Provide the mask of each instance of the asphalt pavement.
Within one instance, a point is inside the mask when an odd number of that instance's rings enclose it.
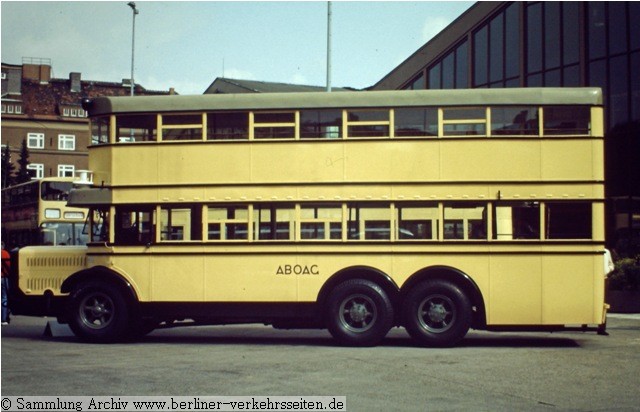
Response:
[[[1,392],[3,396],[62,395],[126,396],[135,395],[192,396],[346,396],[348,411],[552,411],[640,411],[640,315],[612,315],[608,319],[609,336],[578,332],[546,333],[495,333],[471,331],[459,347],[443,349],[419,348],[402,328],[393,329],[380,346],[369,348],[340,347],[325,330],[277,330],[260,325],[188,327],[157,330],[137,342],[104,345],[82,343],[62,328],[45,328],[51,319],[18,317],[1,329]]]

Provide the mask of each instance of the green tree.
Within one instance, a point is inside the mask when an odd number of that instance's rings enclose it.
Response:
[[[15,170],[15,166],[11,162],[11,157],[10,146],[6,145],[2,151],[1,156],[1,171],[2,177],[1,186],[3,189],[12,185],[15,184],[15,175],[14,177]]]
[[[16,178],[16,183],[22,183],[30,181],[32,176],[30,171],[27,167],[29,163],[29,153],[26,139],[24,139],[21,146],[20,157],[18,160],[19,168]]]

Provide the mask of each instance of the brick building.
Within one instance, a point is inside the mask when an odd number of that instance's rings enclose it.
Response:
[[[29,153],[29,168],[34,178],[65,176],[73,176],[76,170],[86,169],[88,165],[88,154],[87,149],[91,139],[87,115],[81,106],[81,99],[102,96],[130,95],[130,84],[127,78],[121,83],[82,80],[81,73],[70,73],[69,78],[52,78],[51,62],[47,59],[25,59],[22,65],[2,64],[1,134],[2,151],[8,144],[11,154],[11,161],[17,171],[22,141],[26,140]],[[136,95],[169,95],[171,91],[150,91],[137,84],[134,91]]]

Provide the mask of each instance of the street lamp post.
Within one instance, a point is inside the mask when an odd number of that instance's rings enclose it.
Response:
[[[136,3],[132,1],[127,4],[132,10],[133,14],[132,38],[132,42],[131,65],[131,69],[130,90],[130,95],[134,97],[134,66],[135,44],[135,16],[140,13],[136,7]]]
[[[331,52],[332,54],[331,45],[331,24],[332,16],[331,1],[327,1],[327,58],[326,89],[327,93],[332,91],[331,80]]]

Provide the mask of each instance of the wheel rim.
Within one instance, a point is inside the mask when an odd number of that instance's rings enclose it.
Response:
[[[97,293],[93,293],[83,298],[79,306],[79,315],[83,325],[92,329],[102,329],[108,326],[112,322],[114,315],[114,302],[107,294],[98,292]]]
[[[377,312],[375,304],[371,298],[365,295],[358,294],[356,295],[352,295],[343,300],[339,308],[340,320],[343,327],[351,332],[360,333],[364,332],[372,328],[377,319]]]
[[[438,294],[436,295],[431,295],[422,300],[418,308],[418,318],[421,326],[429,332],[438,333],[442,333],[450,329],[454,324],[456,317],[456,308],[454,303],[448,296]]]

